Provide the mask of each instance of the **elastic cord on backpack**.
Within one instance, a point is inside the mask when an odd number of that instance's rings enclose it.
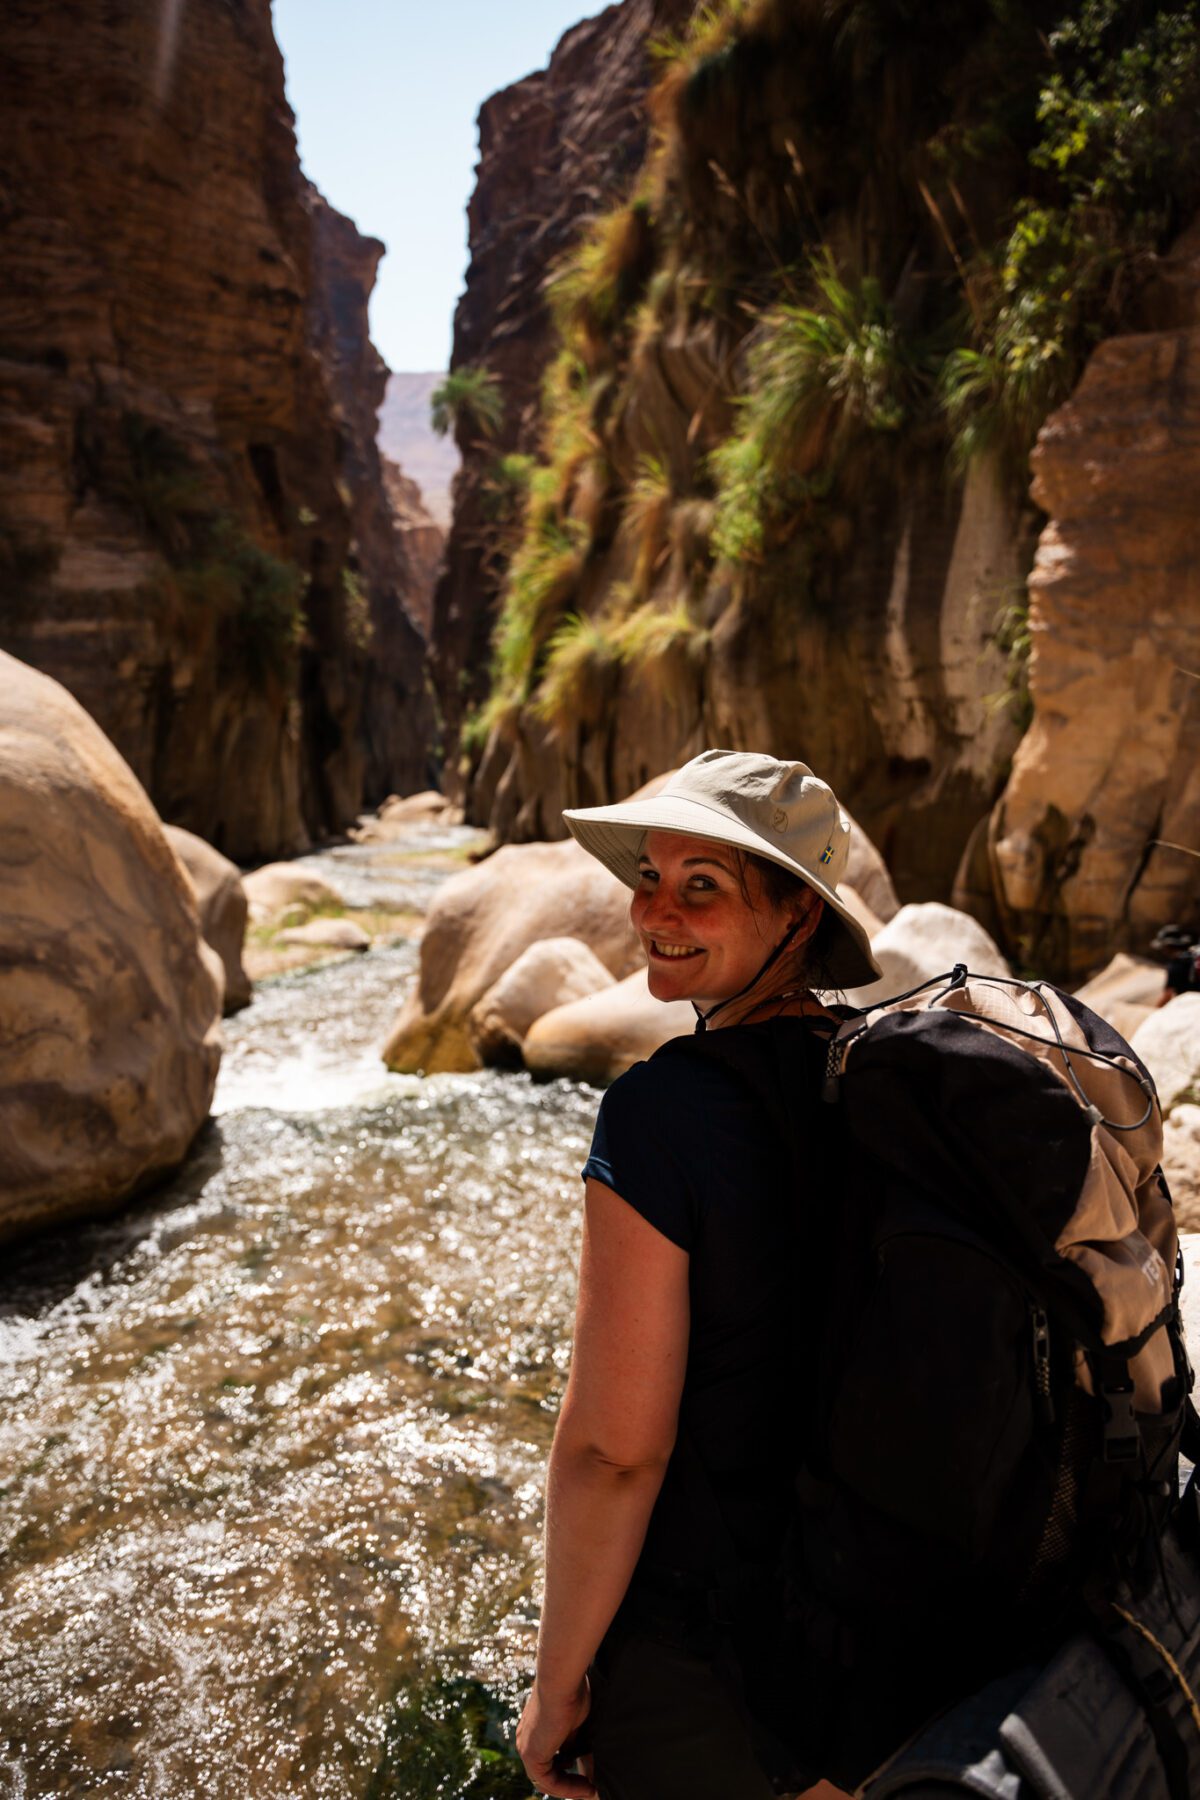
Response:
[[[1031,983],[1015,977],[991,976],[970,976],[966,964],[956,964],[950,974],[933,977],[902,994],[878,1001],[858,1010],[862,1017],[883,1007],[899,1004],[944,981],[947,985],[935,999],[964,986],[969,977],[979,983],[1018,988],[1035,996],[1048,1017],[1054,1036],[1050,1038],[1000,1019],[988,1019],[985,1024],[1058,1050],[1064,1062],[1067,1077],[1090,1121],[1115,1132],[1133,1132],[1141,1129],[1152,1116],[1157,1098],[1151,1085],[1137,1072],[1123,1067],[1114,1056],[1085,1047],[1068,1048],[1062,1036],[1058,1022],[1039,983]],[[1072,1056],[1080,1056],[1105,1065],[1134,1081],[1147,1100],[1146,1110],[1134,1123],[1122,1123],[1106,1118],[1089,1098],[1076,1073],[1072,1061]]]

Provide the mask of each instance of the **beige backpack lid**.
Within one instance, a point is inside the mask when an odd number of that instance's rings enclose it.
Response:
[[[865,931],[836,893],[849,855],[850,828],[830,787],[801,762],[780,760],[763,754],[714,749],[703,752],[675,772],[657,794],[608,806],[566,810],[562,815],[576,841],[631,889],[637,887],[639,859],[647,831],[662,830],[706,838],[770,860],[797,875],[821,897],[836,921],[821,979],[828,986],[851,989],[867,985],[882,977]]]

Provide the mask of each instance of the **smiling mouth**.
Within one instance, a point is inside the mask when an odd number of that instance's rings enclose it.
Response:
[[[653,954],[667,959],[676,960],[688,959],[703,953],[700,947],[679,946],[663,945],[654,940],[650,940],[650,947]]]

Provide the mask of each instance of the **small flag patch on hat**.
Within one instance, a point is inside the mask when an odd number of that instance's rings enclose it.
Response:
[[[831,841],[822,853],[819,860],[822,865],[826,865],[830,863],[832,859],[834,847]]]

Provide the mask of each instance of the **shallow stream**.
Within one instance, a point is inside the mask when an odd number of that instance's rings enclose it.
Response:
[[[173,1183],[118,1218],[43,1238],[9,1255],[0,1297],[0,1794],[177,1797],[491,1800],[529,1793],[501,1748],[532,1650],[542,1470],[567,1356],[578,1230],[579,1178],[597,1098],[593,1090],[505,1075],[388,1077],[377,1050],[416,964],[415,946],[402,944],[262,985],[250,1009],[231,1019],[213,1119]],[[424,905],[445,869],[409,848],[359,847],[310,860],[356,905]],[[416,849],[454,848],[426,834]]]

